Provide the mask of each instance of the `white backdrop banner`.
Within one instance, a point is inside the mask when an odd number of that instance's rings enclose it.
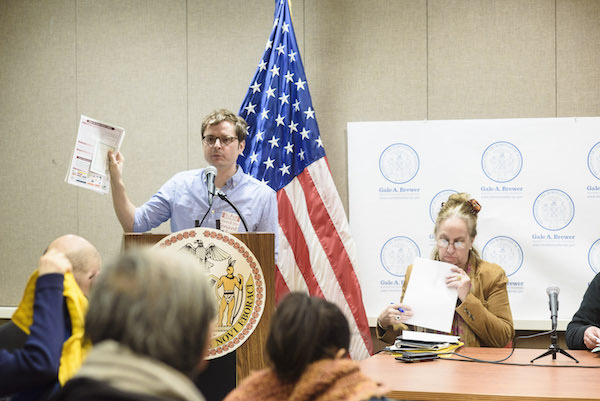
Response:
[[[546,288],[552,284],[559,286],[559,328],[564,328],[579,306],[588,284],[600,268],[600,118],[553,118],[549,119],[517,119],[348,123],[348,161],[350,225],[358,247],[359,261],[358,273],[367,315],[374,320],[384,306],[399,299],[406,269],[417,256],[429,258],[434,245],[433,229],[435,218],[443,201],[453,192],[468,192],[482,205],[475,244],[484,259],[502,266],[509,278],[508,289],[513,317],[517,329],[550,329],[550,315]]]

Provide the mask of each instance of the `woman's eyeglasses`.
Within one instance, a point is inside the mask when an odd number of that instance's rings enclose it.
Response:
[[[466,243],[462,241],[456,241],[452,243],[450,243],[447,239],[443,239],[441,238],[437,240],[437,245],[441,248],[447,248],[452,245],[455,249],[462,249],[466,248]]]

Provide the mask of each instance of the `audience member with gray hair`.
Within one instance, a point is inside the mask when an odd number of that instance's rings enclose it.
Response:
[[[59,400],[155,400],[159,399],[182,400],[205,400],[190,379],[204,368],[216,311],[212,294],[206,275],[195,260],[188,255],[160,249],[138,249],[123,254],[103,269],[92,291],[89,308],[86,318],[86,332],[94,346],[79,372],[66,385],[54,399]]]

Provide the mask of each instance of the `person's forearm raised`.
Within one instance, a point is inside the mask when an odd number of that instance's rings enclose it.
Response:
[[[124,158],[120,152],[112,153],[114,152],[109,151],[109,165],[111,177],[111,190],[114,209],[118,219],[124,231],[129,232],[133,231],[135,211],[135,206],[128,197],[126,191],[122,176],[124,162]]]

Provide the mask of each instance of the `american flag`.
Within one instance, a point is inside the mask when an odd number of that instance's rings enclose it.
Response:
[[[290,291],[303,291],[326,299],[338,305],[348,318],[351,331],[350,353],[353,359],[364,359],[372,353],[372,343],[360,287],[354,268],[357,264],[356,246],[350,234],[348,221],[332,178],[316,119],[292,24],[288,1],[278,0],[276,6],[273,28],[266,44],[264,52],[239,112],[249,125],[245,151],[238,161],[245,172],[266,183],[276,191],[279,211],[279,252],[276,273],[276,301]]]

